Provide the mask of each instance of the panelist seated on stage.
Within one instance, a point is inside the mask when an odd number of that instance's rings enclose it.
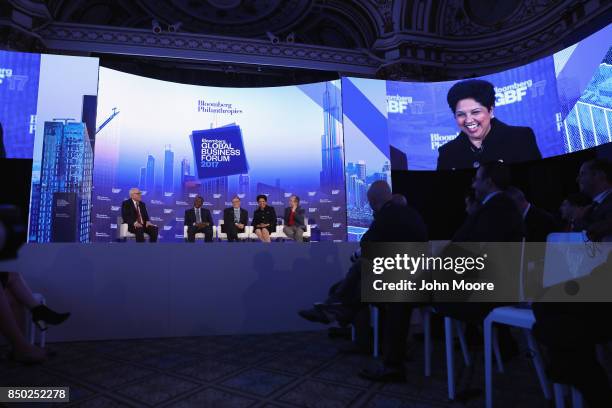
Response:
[[[150,222],[150,219],[145,205],[141,200],[141,196],[142,194],[138,188],[131,188],[129,191],[130,199],[123,201],[122,206],[122,221],[128,225],[128,231],[136,235],[136,242],[145,242],[144,234],[148,233],[150,242],[156,242],[158,235],[158,227]]]
[[[267,196],[262,194],[257,196],[258,207],[254,212],[252,224],[254,228],[254,231],[258,238],[263,242],[271,242],[270,234],[276,231],[276,214],[274,208],[267,205]]]
[[[225,208],[223,217],[224,223],[221,230],[227,234],[227,239],[229,242],[238,241],[238,233],[244,233],[246,226],[248,223],[248,214],[247,210],[241,208],[241,199],[237,196],[232,197],[232,207]]]
[[[285,208],[284,217],[284,224],[283,231],[287,237],[296,241],[297,242],[303,242],[303,234],[306,228],[304,217],[304,209],[299,206],[300,198],[295,195],[289,196],[289,207]]]
[[[195,242],[195,237],[197,233],[204,233],[205,237],[205,242],[212,242],[213,238],[213,227],[212,229],[213,222],[211,214],[208,209],[202,208],[203,202],[203,198],[200,196],[196,196],[194,202],[193,208],[186,210],[184,218],[184,225],[187,226],[187,242]]]

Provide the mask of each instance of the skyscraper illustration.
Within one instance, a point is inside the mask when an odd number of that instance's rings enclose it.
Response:
[[[174,171],[174,153],[171,149],[170,145],[165,146],[164,159],[164,167],[163,190],[164,193],[170,193],[174,192]]]
[[[150,192],[154,192],[155,190],[155,159],[152,155],[148,155],[146,169],[146,190]]]
[[[322,146],[322,169],[320,175],[320,180],[321,188],[324,192],[328,192],[333,189],[342,189],[344,180],[343,159],[343,149],[342,126],[340,120],[342,116],[340,90],[330,82],[325,83],[325,91],[323,97],[324,132],[321,138]]]
[[[114,109],[110,116],[97,128],[95,155],[94,161],[95,173],[93,182],[96,190],[96,194],[108,194],[112,188],[116,186],[116,180],[117,166],[119,159],[120,121],[119,113]]]
[[[247,195],[249,194],[250,186],[250,179],[248,174],[242,174],[239,176],[238,185],[238,193]]]
[[[222,177],[209,178],[202,180],[202,193],[205,200],[210,200],[214,194],[221,194],[221,198],[226,199],[228,194],[228,188],[229,180],[227,176]]]
[[[67,122],[54,121],[56,122],[45,122],[40,185],[40,196],[36,237],[36,242],[50,242],[54,225],[53,212],[54,193],[74,193],[76,198],[76,223],[77,227],[75,241],[80,242],[88,242],[90,233],[90,209],[92,185],[93,155],[89,138],[86,127],[84,123]]]
[[[146,167],[142,167],[140,168],[139,181],[138,188],[142,190],[146,190],[146,179],[147,171]]]

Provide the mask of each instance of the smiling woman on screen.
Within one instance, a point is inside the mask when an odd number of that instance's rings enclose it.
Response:
[[[440,147],[437,166],[437,170],[444,170],[479,167],[481,163],[500,161],[507,163],[541,159],[541,155],[532,129],[528,127],[510,126],[495,118],[494,112],[495,96],[494,86],[489,82],[482,80],[468,80],[459,82],[452,86],[447,95],[447,99],[449,106],[453,112],[456,122],[461,132],[455,139]]]

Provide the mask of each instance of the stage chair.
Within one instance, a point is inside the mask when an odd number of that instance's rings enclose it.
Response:
[[[205,240],[205,234],[203,233],[196,233],[195,236],[196,241],[199,239]],[[213,225],[212,228],[213,232],[212,236],[213,242],[217,237],[217,227]],[[187,238],[187,234],[188,226],[184,226],[184,232],[183,236],[186,242]]]
[[[222,227],[220,226],[224,225],[224,221],[225,220],[222,219],[218,220],[218,225],[215,227],[216,231],[216,235],[213,237],[221,241],[226,241],[227,239],[227,233],[223,232],[222,231]],[[248,226],[245,226],[245,232],[237,234],[239,240],[244,241],[248,240],[249,238],[250,233],[249,235],[250,226],[246,225]]]
[[[283,219],[281,218],[277,218],[276,231],[272,233],[271,234],[271,239],[282,240],[289,239],[286,235],[283,230],[284,225],[283,224]]]
[[[125,242],[129,239],[134,240],[136,235],[128,231],[128,224],[123,222],[123,220],[121,216],[117,216],[117,221],[118,241]],[[145,232],[145,236],[147,240],[149,239],[149,235]]]
[[[31,315],[28,310],[27,314],[29,323],[29,340],[30,344],[35,345],[36,339],[36,332],[39,331],[37,326],[32,320]],[[44,348],[46,344],[46,330],[42,330],[40,332],[40,336],[39,347]],[[33,293],[34,299],[40,304],[45,305],[46,301],[43,295],[39,293]]]
[[[304,222],[306,226],[306,230],[303,235],[304,240],[306,240],[310,241],[311,237],[311,226],[308,221],[308,217],[304,217]]]

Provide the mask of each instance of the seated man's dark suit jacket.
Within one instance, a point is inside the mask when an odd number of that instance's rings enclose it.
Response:
[[[550,233],[555,232],[560,230],[560,227],[553,216],[546,211],[532,205],[531,206],[524,220],[525,226],[525,237],[527,242],[546,242],[547,237]]]
[[[234,207],[230,207],[224,209],[223,219],[224,223],[221,228],[222,232],[232,235],[244,232],[244,230],[238,230],[235,225],[234,218]],[[240,216],[239,223],[246,226],[248,223],[248,211],[244,209],[240,208]]]
[[[462,243],[472,242],[476,243],[521,242],[524,235],[524,225],[522,217],[513,200],[505,194],[501,192],[492,197],[473,214],[469,216],[462,226],[453,237],[453,242]],[[495,303],[474,303],[465,302],[461,303],[439,303],[434,306],[443,315],[466,321],[481,322],[492,309],[502,305]],[[457,248],[451,244],[446,251],[448,256],[457,256]],[[517,261],[516,268],[517,277],[516,282],[518,282],[519,263]],[[510,258],[520,259],[518,254]]]
[[[185,211],[184,222],[184,226],[192,226],[196,221],[196,216],[194,207]],[[202,207],[201,212],[202,223],[209,223],[209,227],[212,227],[214,225],[213,220],[211,214],[209,210]]]
[[[305,215],[305,210],[302,208],[298,206],[295,212],[294,216],[294,220],[295,226],[299,226],[302,230],[306,231],[305,220],[304,221]],[[284,225],[287,226],[288,224],[291,211],[291,207],[286,207],[284,211]]]
[[[122,216],[123,222],[128,224],[128,228],[133,228],[134,223],[138,221],[138,215],[134,203],[132,199],[129,199],[122,202]],[[140,201],[139,204],[140,213],[144,223],[143,226],[147,224],[145,223],[151,220],[150,219],[144,202]]]

